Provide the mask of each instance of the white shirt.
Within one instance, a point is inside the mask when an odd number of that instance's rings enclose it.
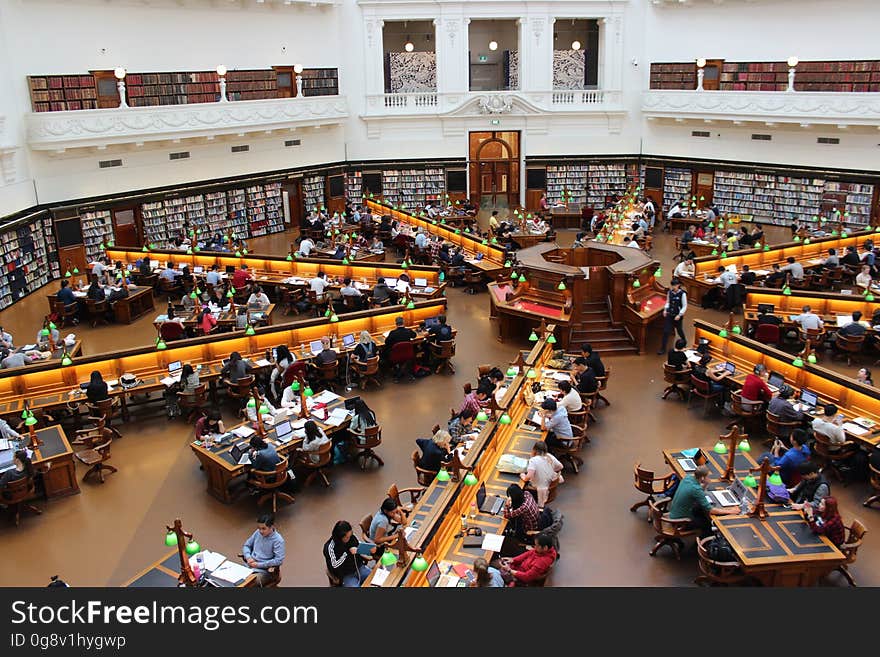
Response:
[[[282,408],[299,407],[300,393],[299,391],[294,392],[290,386],[285,386],[282,396],[280,404]]]
[[[868,287],[872,281],[870,273],[860,272],[856,277],[855,281],[858,286],[864,287]]]
[[[821,328],[824,324],[820,317],[812,312],[804,313],[794,317],[794,321],[800,323],[803,329],[808,330],[813,330]]]
[[[673,273],[673,277],[677,277],[684,276],[693,277],[695,269],[694,265],[685,261],[681,261],[675,268]]]
[[[361,292],[357,288],[351,285],[341,288],[340,292],[342,296],[362,296]]]
[[[636,240],[632,239],[628,244],[625,245],[631,248],[641,249],[639,248],[641,248]]]
[[[568,413],[576,412],[580,411],[583,405],[580,395],[576,389],[573,388],[559,400],[558,405],[565,407]]]
[[[718,281],[723,284],[725,290],[732,284],[737,283],[737,274],[731,271],[726,270],[722,272],[718,278]]]
[[[825,417],[821,416],[814,419],[812,426],[814,432],[819,432],[828,437],[832,444],[841,444],[846,442],[846,438],[845,433],[842,427],[836,423],[827,421]]]
[[[310,280],[310,289],[315,292],[317,296],[323,296],[325,289],[331,284],[325,279],[317,276]]]
[[[308,238],[303,239],[299,246],[299,250],[302,255],[307,256],[309,255],[311,251],[314,247],[314,243]]]
[[[254,305],[258,305],[262,307],[267,307],[270,303],[269,299],[265,293],[254,293],[249,296],[247,303],[249,306]]]

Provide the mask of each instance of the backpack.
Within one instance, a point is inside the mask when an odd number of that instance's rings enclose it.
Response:
[[[426,377],[431,374],[431,369],[427,367],[420,365],[415,365],[413,369],[413,375],[418,378]]]
[[[720,536],[716,536],[707,544],[707,552],[710,559],[720,562],[734,562],[738,560],[732,548],[726,539]]]

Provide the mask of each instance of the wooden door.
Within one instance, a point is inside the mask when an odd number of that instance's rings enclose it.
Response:
[[[696,182],[694,196],[696,197],[697,207],[702,208],[711,203],[713,197],[714,181],[714,172],[709,171],[695,172]]]
[[[288,192],[288,205],[291,221],[291,228],[299,229],[304,218],[303,207],[303,203],[301,191],[301,179],[289,179],[283,183],[282,188]]]
[[[95,79],[98,108],[119,108],[120,102],[117,81],[113,71],[91,71]]]
[[[276,72],[277,97],[281,98],[291,98],[296,96],[295,73],[292,66],[290,67],[272,67]]]
[[[136,208],[130,207],[128,208],[115,208],[111,210],[114,229],[115,244],[120,247],[137,247],[142,245],[139,234],[136,212]]]
[[[704,67],[703,90],[719,90],[721,75],[724,59],[712,59],[707,61],[706,66]]]
[[[79,274],[73,274],[73,279],[82,278],[84,281],[88,279],[87,273],[89,269],[84,245],[81,244],[58,248],[58,254],[61,271],[61,275],[63,278],[68,270],[73,271],[78,270]]]

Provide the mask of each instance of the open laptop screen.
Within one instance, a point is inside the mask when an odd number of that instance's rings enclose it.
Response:
[[[807,389],[801,389],[800,401],[803,403],[815,407],[818,403],[818,399],[817,394]]]
[[[321,340],[314,340],[309,343],[310,349],[313,354],[317,354],[323,351]]]
[[[431,587],[435,587],[440,578],[441,574],[439,566],[435,559],[431,564],[429,568],[426,573],[426,577],[428,582]]]

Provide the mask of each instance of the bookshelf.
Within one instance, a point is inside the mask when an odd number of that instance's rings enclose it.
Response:
[[[86,258],[88,262],[92,262],[104,253],[100,245],[109,234],[112,238],[113,230],[111,215],[108,210],[95,210],[97,211],[86,212],[80,215]]]
[[[423,197],[421,202],[422,208],[429,201],[443,200],[445,192],[445,170],[442,168],[426,168],[424,172],[423,190],[422,188]]]
[[[813,219],[823,213],[823,203],[828,182],[819,178],[795,177],[763,173],[715,171],[714,200],[723,211],[751,215],[755,222],[789,226],[794,221],[803,222],[814,228],[819,221]],[[869,195],[864,218],[861,223],[868,224],[870,205]]]
[[[301,74],[303,95],[307,97],[311,96],[338,95],[338,70],[335,68],[315,68],[313,69],[304,69]]]
[[[362,174],[358,171],[354,172],[347,172],[345,175],[345,199],[355,205],[361,204],[363,196]]]
[[[383,199],[387,202],[395,206],[401,204],[401,171],[397,170],[384,170],[382,173],[382,181]]]
[[[165,221],[165,207],[162,201],[141,204],[141,212],[143,223],[144,241],[148,244],[153,244],[159,247],[165,246],[167,242],[167,233]]]
[[[231,101],[278,98],[277,79],[277,74],[273,69],[267,70],[236,70],[227,72],[227,98]]]
[[[845,214],[843,218],[845,223],[863,226],[870,224],[872,198],[874,193],[874,185],[866,184],[826,181],[822,190],[821,209],[825,217],[832,218],[835,209]]]
[[[126,89],[129,106],[136,107],[216,102],[219,97],[219,82],[216,72],[195,72],[163,73],[131,73],[126,76]]]
[[[325,207],[325,177],[321,175],[307,176],[303,178],[302,189],[304,203],[306,212],[310,212],[316,208],[321,208]]]
[[[281,182],[273,182],[263,185],[266,198],[266,206],[265,210],[267,223],[266,228],[267,234],[277,233],[285,230],[285,219],[283,209],[283,199]]]
[[[198,229],[202,234],[208,230],[208,225],[206,212],[205,199],[203,195],[199,194],[184,197],[186,218],[190,229]]]
[[[652,63],[650,70],[650,89],[696,89],[696,66],[694,62],[689,63]]]
[[[225,228],[227,221],[227,194],[223,191],[218,191],[205,194],[205,207],[206,227],[211,233],[218,232],[222,233]]]
[[[627,192],[627,166],[622,163],[612,163],[608,164],[589,164],[588,196],[586,201],[595,207],[605,207],[607,197],[615,194],[621,196]]]
[[[779,219],[781,223],[789,224],[796,220],[805,221],[814,228],[818,222],[813,222],[813,217],[818,215],[820,211],[822,194],[826,182],[820,179],[780,176],[776,176],[775,183],[775,218]]]
[[[281,183],[270,183],[262,185],[257,185],[246,188],[248,229],[249,227],[249,236],[256,237],[278,232],[284,230],[284,219],[281,206],[282,202]]]
[[[170,241],[171,239],[179,234],[187,217],[186,200],[183,198],[165,198],[163,202],[165,213],[166,241]]]
[[[693,175],[690,169],[670,167],[664,167],[663,190],[663,206],[665,210],[671,208],[674,203],[682,199],[690,199],[693,181]]]
[[[227,191],[227,203],[228,219],[223,227],[232,235],[238,238],[244,238],[248,236],[248,225],[246,203],[246,194],[244,189],[231,189]]]
[[[8,307],[18,300],[30,294],[60,275],[60,268],[57,261],[51,222],[47,216],[21,221],[7,227],[0,232],[0,255],[2,255],[3,271],[0,275],[0,310]]]
[[[569,165],[547,165],[546,188],[547,201],[551,205],[568,202],[585,203],[587,198],[587,190],[589,174],[589,167],[585,164],[573,164]],[[568,194],[574,195],[569,198]]]
[[[90,75],[49,75],[45,76],[28,76],[28,82],[33,112],[62,111],[88,109],[97,109],[97,91],[94,76]]]

